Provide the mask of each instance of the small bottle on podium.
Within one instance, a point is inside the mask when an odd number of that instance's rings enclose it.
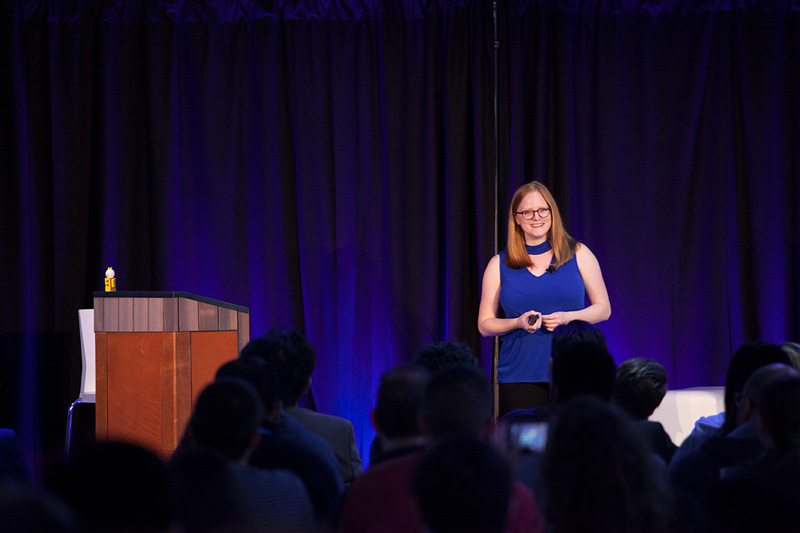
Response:
[[[115,272],[112,267],[108,267],[105,273],[105,292],[116,292],[116,285]]]

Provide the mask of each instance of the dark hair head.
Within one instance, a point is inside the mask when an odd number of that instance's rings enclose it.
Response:
[[[308,383],[316,362],[316,358],[313,348],[303,336],[296,332],[287,330],[270,330],[263,336],[252,340],[242,349],[241,357],[252,356],[259,357],[276,370],[280,386],[281,399],[286,407],[296,405]]]
[[[464,366],[477,368],[477,361],[471,349],[467,345],[453,341],[430,344],[424,347],[414,361],[416,363],[425,367],[433,373],[452,366]]]
[[[277,332],[272,330],[281,336],[292,351],[296,354],[299,368],[300,368],[300,378],[306,382],[310,379],[317,362],[316,352],[313,346],[303,334],[293,330],[285,330]]]
[[[249,382],[259,393],[264,409],[266,413],[272,412],[280,398],[280,393],[277,375],[275,370],[259,357],[245,356],[225,363],[217,370],[216,379],[231,377],[243,379]]]
[[[415,436],[420,434],[418,423],[418,418],[422,408],[426,388],[430,378],[430,372],[424,367],[414,364],[404,364],[393,368],[382,375],[374,413],[375,422],[381,432],[390,439],[394,438]]]
[[[615,404],[632,416],[634,420],[646,420],[660,404],[667,391],[667,371],[661,364],[654,360],[639,357],[630,359],[621,363],[617,369],[615,386],[612,398]]]
[[[649,443],[639,434],[629,417],[611,403],[589,396],[583,396],[562,404],[551,422],[541,468],[542,478],[549,491],[545,507],[546,517],[554,533],[589,531],[598,533],[657,532],[669,532],[670,506],[669,491],[664,476],[657,471]]]
[[[432,377],[427,387],[423,404],[423,414],[431,435],[436,438],[450,435],[465,434],[473,436],[480,436],[493,416],[493,397],[490,385],[484,373],[476,368],[452,367],[443,370]]]
[[[766,384],[757,399],[756,408],[775,448],[782,451],[800,450],[800,376],[795,371],[776,376]]]
[[[725,435],[736,427],[738,414],[737,400],[742,391],[747,380],[760,367],[773,363],[780,363],[791,365],[788,355],[775,344],[757,342],[745,344],[736,350],[730,362],[726,378],[724,395],[726,415],[722,430]]]
[[[612,357],[605,349],[591,342],[576,342],[568,345],[553,358],[552,369],[552,376],[555,393],[555,401],[560,403],[580,395],[591,395],[606,400],[610,400],[614,389],[616,368]]]
[[[490,445],[474,437],[461,436],[448,438],[434,445],[422,458],[414,474],[412,485],[425,522],[433,533],[453,533],[469,531],[476,533],[498,533],[503,531],[512,490],[512,471],[503,457]]]
[[[590,323],[582,320],[574,320],[566,324],[560,325],[553,331],[553,335],[551,352],[553,357],[570,344],[578,342],[587,342],[595,344],[607,351],[607,343],[604,334],[597,327]]]
[[[259,394],[249,382],[236,377],[221,377],[206,387],[199,395],[189,425],[192,437],[197,444],[214,449],[233,461],[240,461],[258,430],[259,424],[263,417],[263,407]]]

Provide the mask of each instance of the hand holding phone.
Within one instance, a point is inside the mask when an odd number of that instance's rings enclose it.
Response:
[[[541,314],[535,313],[531,314],[528,319],[528,324],[531,325],[532,325],[539,319],[540,315]]]

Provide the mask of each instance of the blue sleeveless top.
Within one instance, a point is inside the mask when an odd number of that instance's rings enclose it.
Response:
[[[573,311],[585,308],[586,291],[575,256],[553,273],[546,272],[537,278],[527,268],[511,269],[505,263],[505,250],[500,255],[500,303],[507,318],[515,318],[531,310],[545,314],[549,314],[558,311]],[[543,327],[532,334],[522,329],[516,329],[502,336],[498,364],[498,382],[503,383],[526,382],[547,382],[552,338],[553,334]]]

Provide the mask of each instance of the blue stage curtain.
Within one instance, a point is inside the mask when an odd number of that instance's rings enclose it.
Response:
[[[667,367],[671,388],[723,384],[730,354],[744,342],[762,340],[777,343],[800,338],[799,234],[800,166],[800,2],[546,2],[535,0],[514,0],[508,4],[509,66],[509,139],[505,156],[513,184],[535,177],[549,181],[568,216],[568,228],[594,251],[602,265],[612,302],[613,316],[603,327],[617,361],[636,356],[655,358]]]
[[[579,2],[520,0],[498,2],[498,136],[495,140],[493,9],[490,1],[100,1],[3,1],[0,16],[0,202],[0,284],[4,302],[0,327],[2,355],[0,427],[14,427],[36,471],[61,450],[66,409],[78,392],[80,360],[76,309],[89,306],[108,265],[115,266],[120,290],[180,290],[251,307],[251,336],[276,327],[304,331],[319,353],[313,388],[318,409],[353,419],[363,456],[373,435],[368,419],[381,372],[412,357],[427,342],[454,339],[469,343],[490,370],[492,341],[478,338],[476,319],[482,271],[495,249],[495,204],[502,248],[509,194],[526,180],[541,179],[553,189],[572,233],[591,247],[601,262],[612,300],[613,318],[602,326],[617,362],[633,356],[653,357],[667,366],[672,387],[721,384],[731,351],[746,340],[781,341],[800,338],[798,258],[800,31],[797,2]],[[498,199],[495,195],[495,142],[500,144]]]

